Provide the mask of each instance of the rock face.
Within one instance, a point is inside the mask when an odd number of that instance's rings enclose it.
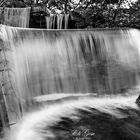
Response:
[[[0,7],[0,24],[3,24],[4,20],[4,11],[3,7]]]
[[[140,105],[140,94],[136,100],[137,105],[138,104],[139,107]]]

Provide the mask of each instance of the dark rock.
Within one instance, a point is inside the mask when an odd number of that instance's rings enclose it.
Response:
[[[140,106],[140,94],[136,100],[136,104],[139,106]]]

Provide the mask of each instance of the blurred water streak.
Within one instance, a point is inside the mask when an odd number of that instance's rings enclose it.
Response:
[[[5,48],[4,53],[5,58],[8,62],[9,73],[7,78],[10,78],[11,84],[15,94],[13,97],[13,91],[7,90],[6,93],[12,96],[7,97],[10,108],[17,108],[17,104],[19,106],[18,113],[24,113],[27,109],[31,103],[32,98],[42,95],[51,94],[55,93],[56,94],[63,93],[67,94],[72,93],[76,94],[87,93],[96,93],[99,95],[108,94],[112,94],[125,93],[129,90],[139,85],[140,59],[140,49],[139,43],[140,33],[137,29],[111,30],[95,30],[91,31],[81,30],[49,30],[31,29],[13,28],[15,27],[2,26],[1,30],[0,37],[3,43],[2,48]],[[12,103],[16,101],[16,104]]]
[[[29,7],[25,8],[4,8],[4,24],[9,26],[18,27],[28,28],[29,26],[30,12],[31,8]]]

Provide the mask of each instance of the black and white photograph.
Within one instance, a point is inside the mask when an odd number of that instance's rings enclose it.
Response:
[[[0,140],[140,140],[140,0],[0,0]]]

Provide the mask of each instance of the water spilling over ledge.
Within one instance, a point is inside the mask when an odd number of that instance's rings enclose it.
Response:
[[[30,7],[24,8],[11,8],[5,7],[7,8],[0,7],[0,13],[1,17],[0,22],[1,23],[5,25],[16,27],[20,27],[27,28],[29,27],[30,11],[31,9]],[[2,18],[3,16],[3,20]]]
[[[3,48],[2,55],[3,59],[7,60],[7,66],[8,72],[5,74],[10,81],[11,82],[5,89],[8,94],[8,101],[10,105],[9,108],[17,108],[19,111],[17,117],[22,112],[26,111],[26,107],[29,105],[32,98],[40,95],[65,93],[66,94],[72,93],[76,94],[87,93],[97,93],[98,95],[107,94],[115,94],[127,92],[129,89],[133,88],[139,84],[140,60],[140,48],[139,44],[140,32],[135,29],[125,29],[121,30],[117,29],[111,30],[94,30],[90,31],[86,30],[50,30],[30,29],[16,28],[2,25],[0,34],[1,44],[1,48]],[[12,86],[13,90],[8,90],[8,86]]]
[[[47,16],[45,17],[46,21],[46,28],[49,29],[68,29],[68,25],[69,17],[71,15],[67,14],[59,14],[61,15],[50,14],[50,16]]]

